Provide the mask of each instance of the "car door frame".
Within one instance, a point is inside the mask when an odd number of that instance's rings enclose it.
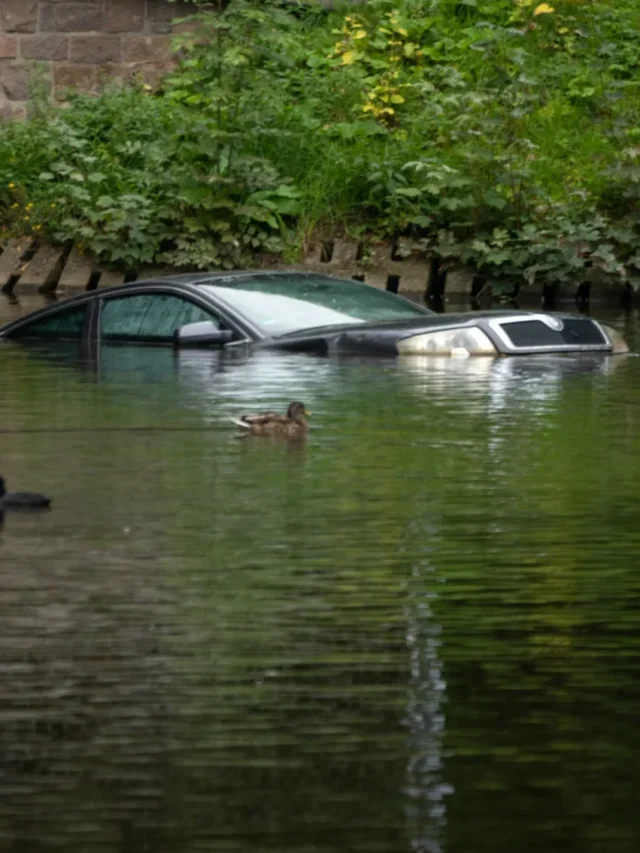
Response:
[[[206,295],[198,292],[195,287],[181,286],[179,284],[149,280],[134,286],[126,285],[121,287],[106,289],[94,299],[89,322],[85,327],[88,339],[93,340],[100,344],[158,346],[171,346],[173,341],[165,340],[151,341],[133,338],[118,340],[103,340],[101,330],[101,316],[104,303],[113,299],[124,299],[147,294],[166,294],[176,296],[201,308],[223,323],[237,337],[229,343],[217,345],[222,348],[250,342],[253,338],[248,329],[243,328],[236,317],[230,316],[223,306],[217,304]]]

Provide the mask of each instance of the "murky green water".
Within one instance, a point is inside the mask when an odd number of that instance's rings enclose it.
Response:
[[[0,347],[0,470],[14,488],[41,488],[55,496],[54,510],[42,516],[7,515],[0,536],[0,851],[91,853],[416,851],[420,853],[510,853],[521,846],[535,853],[635,853],[640,835],[637,789],[640,783],[640,528],[638,511],[640,358],[560,358],[411,362],[337,360],[265,354],[251,358],[106,347],[97,363],[83,366],[63,352],[39,353],[8,345]],[[305,448],[237,440],[227,418],[249,408],[282,405],[297,397],[313,409],[312,430]],[[626,331],[633,341],[636,320],[629,318]]]

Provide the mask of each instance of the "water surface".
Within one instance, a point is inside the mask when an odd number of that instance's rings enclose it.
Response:
[[[0,349],[0,469],[11,487],[44,489],[54,496],[53,511],[39,516],[7,514],[0,536],[0,850],[94,853],[416,851],[420,853],[510,853],[524,842],[535,853],[635,852],[640,831],[636,792],[640,781],[640,675],[638,473],[639,460],[640,358],[550,357],[490,360],[336,360],[264,353],[254,357],[107,346],[88,364],[68,348],[40,351],[4,344]],[[237,440],[227,418],[250,408],[282,407],[297,397],[313,410],[311,434],[305,446]],[[635,318],[613,317],[635,341]]]

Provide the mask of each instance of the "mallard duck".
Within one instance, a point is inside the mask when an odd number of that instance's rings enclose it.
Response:
[[[306,418],[310,416],[303,403],[296,401],[290,404],[286,415],[281,415],[275,412],[267,412],[241,415],[239,419],[232,418],[233,423],[245,430],[247,435],[266,436],[279,436],[287,438],[300,438],[306,435],[308,428],[308,424]]]
[[[51,499],[45,495],[37,493],[25,492],[17,492],[11,493],[6,491],[4,478],[0,477],[0,513],[5,509],[15,508],[22,509],[33,508],[40,509],[49,507],[51,503]]]

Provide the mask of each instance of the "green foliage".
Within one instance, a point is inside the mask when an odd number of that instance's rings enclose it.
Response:
[[[264,12],[253,13],[249,4],[238,3],[220,18],[204,14],[201,33],[216,23],[217,60],[213,62],[186,38],[183,45],[184,58],[178,72],[168,80],[162,95],[154,95],[145,87],[107,90],[99,98],[71,95],[68,108],[58,112],[39,101],[33,118],[26,124],[6,125],[0,135],[0,205],[7,234],[38,234],[58,242],[74,239],[89,253],[108,263],[131,267],[154,260],[189,266],[231,268],[248,264],[257,252],[282,252],[289,222],[298,212],[298,192],[273,164],[247,150],[245,140],[255,118],[266,108],[266,85],[262,103],[252,96],[249,73],[260,74],[259,54],[266,42],[258,33],[269,33]]]
[[[71,96],[67,110],[54,112],[41,103],[27,125],[5,125],[0,131],[0,220],[9,234],[39,231],[56,241],[77,240],[102,259],[130,266],[152,260],[223,268],[244,265],[261,252],[280,253],[304,242],[312,233],[352,232],[377,238],[412,236],[437,257],[473,264],[492,282],[579,283],[590,270],[621,284],[637,285],[640,189],[638,70],[640,62],[640,21],[634,0],[612,2],[506,0],[374,0],[328,11],[319,5],[288,0],[234,0],[213,10],[207,5],[196,15],[197,27],[179,38],[180,62],[156,93],[144,87],[106,91],[98,98]]]

